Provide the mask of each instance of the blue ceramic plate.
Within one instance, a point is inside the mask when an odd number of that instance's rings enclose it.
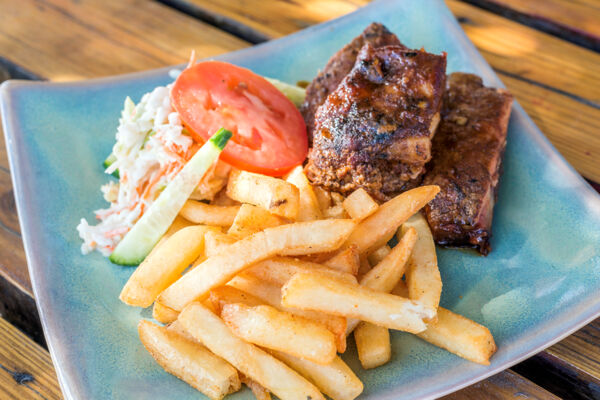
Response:
[[[98,254],[82,257],[75,227],[82,216],[92,220],[92,210],[105,206],[98,187],[109,179],[100,165],[112,146],[122,103],[127,94],[137,101],[143,93],[170,81],[167,69],[117,77],[65,84],[22,82],[8,82],[2,86],[2,112],[19,215],[33,285],[45,332],[64,394],[68,399],[195,399],[200,395],[186,384],[162,371],[140,344],[135,326],[140,318],[150,318],[150,312],[121,304],[117,296],[133,269],[116,266]],[[393,333],[393,361],[374,370],[362,371],[352,344],[344,358],[365,383],[364,399],[421,399],[444,395],[498,372],[547,347],[600,315],[600,198],[563,159],[531,121],[519,105],[515,103],[510,124],[504,169],[494,220],[493,252],[486,258],[458,250],[439,250],[439,260],[444,285],[442,305],[489,327],[500,348],[488,367],[470,363],[407,334]],[[310,80],[336,50],[343,46],[372,21],[384,22],[409,47],[448,53],[448,71],[467,71],[479,74],[489,86],[503,86],[496,75],[472,45],[442,1],[389,1],[381,0],[354,13],[276,41],[219,57],[264,75],[290,82]],[[232,399],[251,398],[249,390],[232,395]]]

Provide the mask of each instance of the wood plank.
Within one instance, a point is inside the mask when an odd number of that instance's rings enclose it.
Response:
[[[474,400],[487,399],[492,400],[524,398],[551,400],[560,398],[540,387],[528,380],[509,370],[507,370],[485,380],[470,386],[452,394],[441,398],[445,400]]]
[[[42,399],[46,400],[63,399],[49,353],[18,330],[0,316],[0,398],[7,399]]]
[[[32,72],[44,78],[56,81],[73,80],[119,74],[177,64],[187,61],[193,48],[200,57],[207,57],[245,47],[248,43],[218,29],[187,16],[157,2],[140,0],[83,0],[75,2],[68,0],[25,0],[16,2],[11,0],[0,0],[0,50],[0,55],[13,63],[25,66]]]
[[[600,318],[575,333],[528,361],[531,365],[524,372],[531,375],[538,382],[555,393],[567,398],[575,396],[584,399],[600,399]]]
[[[600,147],[594,121],[600,120],[600,54],[582,48],[470,5],[453,0],[448,0],[447,4],[461,22],[462,27],[487,60],[500,74],[506,85],[559,150],[578,171],[591,180],[600,181],[600,163],[596,162],[600,154]],[[201,9],[206,13],[216,13],[258,31],[270,37],[278,37],[292,32],[303,27],[339,16],[368,3],[368,0],[334,0],[326,2],[326,6],[280,0],[259,3],[249,8],[244,0],[185,0],[189,4]]]
[[[0,317],[0,398],[27,399],[61,399],[61,393],[49,355],[46,351]],[[444,398],[448,400],[493,399],[512,399],[518,395],[544,399],[559,399],[550,393],[529,381],[510,371],[505,371]],[[19,384],[15,377],[21,377],[23,383]],[[34,380],[26,381],[30,377]]]
[[[596,0],[530,0],[526,1],[518,0],[463,0],[465,1],[491,11],[497,14],[562,38],[594,50],[600,50],[600,8]]]

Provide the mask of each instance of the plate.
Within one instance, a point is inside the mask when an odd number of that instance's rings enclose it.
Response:
[[[193,399],[199,395],[193,388],[162,371],[140,344],[136,329],[138,319],[151,317],[151,312],[123,305],[117,297],[133,269],[114,265],[98,254],[82,256],[79,250],[81,243],[75,229],[81,217],[93,219],[92,211],[105,206],[98,187],[111,178],[102,173],[102,162],[111,149],[123,100],[128,95],[137,101],[145,91],[169,82],[168,68],[123,76],[72,83],[25,82],[9,81],[2,86],[2,113],[16,199],[32,282],[46,337],[66,399]],[[407,334],[393,333],[393,361],[375,370],[361,370],[353,343],[344,357],[365,383],[364,399],[423,399],[444,395],[498,372],[556,342],[600,315],[600,198],[548,142],[519,105],[515,103],[510,123],[504,168],[495,215],[491,254],[486,259],[468,251],[439,250],[439,263],[444,284],[441,305],[489,327],[500,348],[488,367],[470,363]],[[393,1],[381,0],[341,18],[268,43],[217,58],[250,68],[258,73],[290,82],[311,79],[332,54],[373,21],[383,22],[409,47],[448,53],[448,71],[466,71],[479,74],[489,86],[503,85],[473,46],[442,1]],[[252,398],[247,389],[229,397],[233,399]]]

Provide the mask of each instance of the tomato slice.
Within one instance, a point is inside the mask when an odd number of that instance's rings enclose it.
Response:
[[[234,134],[221,155],[222,160],[240,169],[275,176],[282,175],[303,162],[307,156],[308,144],[306,128],[303,118],[294,104],[270,83],[260,76],[247,69],[223,62],[209,61],[196,64],[184,70],[177,79],[171,91],[171,103],[196,141],[203,142],[214,132],[223,126]]]

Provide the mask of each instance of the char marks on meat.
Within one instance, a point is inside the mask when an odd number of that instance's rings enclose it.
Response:
[[[394,45],[403,47],[398,38],[383,25],[379,23],[372,23],[359,35],[334,55],[306,89],[306,98],[301,108],[301,112],[305,120],[308,132],[309,144],[312,142],[312,135],[313,131],[315,114],[317,109],[325,100],[328,95],[335,90],[342,80],[350,71],[354,65],[359,51],[366,43],[370,43],[373,47],[379,47],[389,45]]]
[[[426,206],[425,212],[437,244],[445,245],[477,248],[481,254],[487,255],[490,250],[489,242],[496,191],[501,170],[501,162],[506,142],[506,136],[512,101],[512,97],[506,90],[483,87],[481,78],[475,75],[462,73],[455,73],[448,76],[447,87],[442,108],[441,122],[433,141],[433,156],[423,183],[441,186],[441,190],[435,199]]]
[[[318,109],[315,118],[313,146],[309,154],[306,172],[311,181],[329,190],[348,194],[358,188],[363,188],[378,200],[384,201],[401,192],[418,185],[426,163],[430,160],[431,140],[437,126],[445,81],[446,57],[422,51],[409,50],[402,46],[373,47],[368,43],[362,47],[351,71]]]

